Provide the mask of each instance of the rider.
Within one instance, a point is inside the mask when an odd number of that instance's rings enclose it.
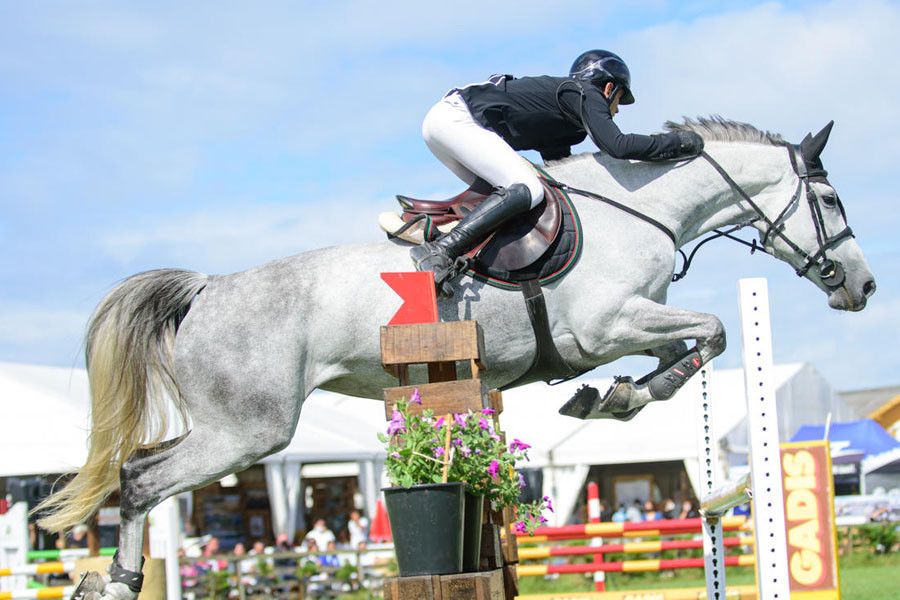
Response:
[[[431,242],[411,248],[410,254],[418,271],[433,271],[438,289],[453,275],[453,264],[456,258],[474,246],[507,220],[536,206],[543,198],[543,188],[535,171],[515,150],[538,150],[545,161],[570,156],[572,145],[582,142],[588,134],[601,150],[619,159],[658,160],[698,154],[703,148],[702,138],[694,132],[676,132],[652,135],[623,134],[611,120],[620,106],[634,103],[628,67],[618,55],[604,50],[591,50],[580,55],[573,64],[568,77],[541,76],[517,78],[507,75],[493,75],[488,81],[450,90],[428,113],[423,124],[423,137],[432,153],[468,185],[488,183],[494,191],[467,215],[448,233]]]

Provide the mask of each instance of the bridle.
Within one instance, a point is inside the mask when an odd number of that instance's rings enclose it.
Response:
[[[698,243],[688,256],[679,248],[684,261],[681,271],[672,275],[672,281],[677,282],[685,277],[695,255],[704,244],[720,237],[725,237],[751,248],[751,255],[757,250],[774,257],[774,250],[767,250],[766,245],[771,237],[778,237],[792,250],[805,259],[805,263],[794,271],[802,278],[814,267],[824,285],[832,289],[840,287],[845,279],[845,271],[841,263],[827,256],[826,252],[833,249],[846,238],[853,238],[854,234],[847,224],[845,210],[839,198],[835,196],[835,205],[840,211],[845,227],[837,234],[828,236],[819,201],[810,184],[812,182],[828,184],[827,173],[817,159],[812,165],[803,154],[801,146],[784,142],[780,144],[787,149],[792,167],[798,178],[797,188],[791,198],[775,219],[770,219],[761,208],[730,176],[719,163],[703,150],[697,155],[686,158],[675,159],[676,162],[692,161],[701,156],[712,166],[739,197],[749,204],[757,216],[724,230],[714,229],[712,234]],[[797,205],[804,189],[816,233],[818,249],[811,254],[804,250],[784,233],[784,224],[792,208]],[[641,212],[597,193],[572,187],[548,177],[547,182],[556,188],[604,202],[648,223],[665,233],[677,248],[677,237],[669,227]],[[767,226],[758,244],[755,239],[750,242],[732,235],[739,229],[762,222]]]
[[[797,276],[804,277],[811,268],[816,267],[818,275],[826,287],[836,288],[844,284],[845,272],[841,263],[827,256],[826,252],[834,248],[845,239],[854,237],[852,230],[846,223],[846,213],[839,198],[835,197],[835,203],[841,214],[845,227],[835,235],[828,236],[819,201],[810,184],[812,182],[827,183],[827,172],[820,166],[811,166],[803,155],[800,147],[787,143],[782,143],[789,153],[791,165],[798,178],[797,188],[790,200],[774,220],[769,218],[763,211],[717,162],[704,151],[700,153],[740,197],[751,206],[758,217],[742,223],[725,232],[714,230],[716,234],[700,242],[685,262],[684,270],[673,277],[673,281],[679,280],[685,275],[691,259],[699,246],[711,239],[724,236],[750,246],[754,252],[757,248],[768,254],[775,255],[765,248],[770,237],[778,237],[792,250],[805,259],[804,265],[796,269]],[[784,233],[784,223],[792,208],[797,205],[804,189],[816,233],[818,249],[812,254],[805,251]],[[728,234],[761,221],[766,225],[758,246],[755,240],[750,244]]]

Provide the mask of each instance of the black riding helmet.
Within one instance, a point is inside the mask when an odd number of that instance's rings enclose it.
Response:
[[[624,91],[619,104],[626,105],[634,103],[634,97],[630,89],[631,83],[630,72],[624,61],[617,54],[604,50],[596,49],[581,54],[575,61],[570,70],[570,77],[577,80],[587,81],[597,85],[602,85],[608,82],[613,82],[615,86],[611,97],[612,99],[620,88]]]

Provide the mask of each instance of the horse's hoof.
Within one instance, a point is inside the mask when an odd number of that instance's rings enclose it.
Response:
[[[100,573],[96,572],[88,572],[83,575],[81,580],[75,589],[70,600],[100,600],[102,594],[106,586],[106,582]]]
[[[585,384],[580,387],[576,392],[559,410],[559,414],[584,420],[598,407],[599,392],[597,389]]]

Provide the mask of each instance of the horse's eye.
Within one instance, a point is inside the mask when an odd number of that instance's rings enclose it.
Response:
[[[824,205],[828,207],[834,207],[837,202],[837,196],[833,193],[826,193],[821,196],[821,200]]]

